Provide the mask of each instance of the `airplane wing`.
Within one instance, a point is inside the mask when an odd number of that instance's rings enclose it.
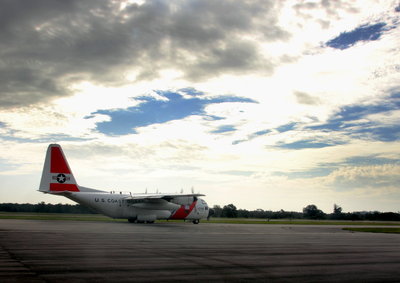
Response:
[[[131,200],[149,200],[147,201],[156,200],[163,200],[170,201],[175,198],[184,197],[193,197],[206,196],[203,194],[135,194],[127,197],[124,199]]]

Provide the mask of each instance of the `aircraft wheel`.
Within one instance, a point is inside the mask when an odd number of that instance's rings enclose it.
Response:
[[[199,224],[200,220],[198,219],[196,219],[191,222],[194,224]]]
[[[128,221],[131,223],[135,223],[136,221],[136,219],[134,218],[128,218]]]

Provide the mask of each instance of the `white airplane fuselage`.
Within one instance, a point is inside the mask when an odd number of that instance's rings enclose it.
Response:
[[[154,221],[158,219],[175,219],[194,220],[207,218],[209,212],[207,204],[203,199],[194,197],[178,197],[170,201],[162,199],[143,200],[131,199],[129,198],[136,195],[118,193],[84,192],[71,192],[64,195],[64,196],[82,205],[89,207],[98,212],[113,218],[121,218],[142,221]]]

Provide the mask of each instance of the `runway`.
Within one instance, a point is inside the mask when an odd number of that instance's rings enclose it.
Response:
[[[240,225],[226,224],[157,223],[153,224],[134,224],[117,222],[44,221],[30,220],[0,220],[0,282],[11,282],[102,281],[159,282],[194,281],[211,282],[238,281],[283,282],[400,282],[400,234],[355,233],[341,230],[341,227],[333,226],[263,225],[244,224]]]

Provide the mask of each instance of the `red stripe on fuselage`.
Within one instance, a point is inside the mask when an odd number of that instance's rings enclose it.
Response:
[[[79,192],[79,189],[76,184],[64,184],[54,183],[50,183],[50,191],[57,191],[59,192],[64,191],[68,191]]]
[[[71,174],[71,172],[67,163],[59,147],[52,147],[51,150],[51,165],[50,172],[53,173],[62,173]]]
[[[194,201],[191,205],[188,210],[186,208],[185,210],[185,205],[181,205],[181,207],[177,210],[176,211],[170,218],[171,219],[185,219],[192,211],[196,205],[197,201]]]

